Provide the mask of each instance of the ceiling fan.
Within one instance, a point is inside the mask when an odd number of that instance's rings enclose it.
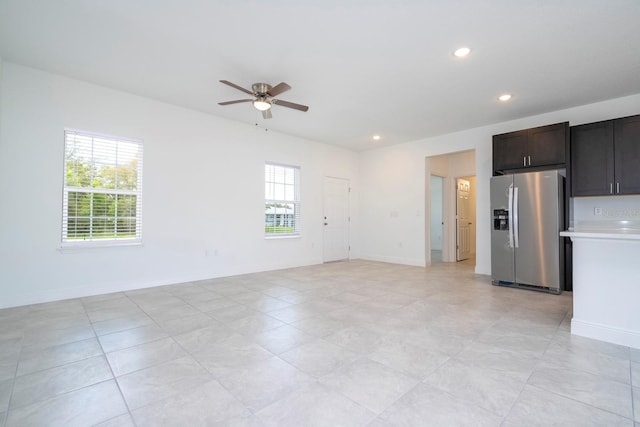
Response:
[[[246,89],[229,81],[224,80],[220,80],[221,83],[225,84],[255,97],[254,99],[244,99],[224,102],[220,102],[219,105],[227,105],[248,102],[252,102],[253,106],[262,113],[264,119],[269,119],[272,117],[270,109],[273,104],[306,112],[310,107],[303,105],[281,100],[274,98],[280,94],[292,88],[283,81],[274,87],[265,83],[254,83],[251,90]]]

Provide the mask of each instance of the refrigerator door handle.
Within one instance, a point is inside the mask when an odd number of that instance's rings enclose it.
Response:
[[[515,248],[519,248],[519,214],[518,191],[518,187],[514,187],[513,192],[513,207],[512,205],[513,213],[513,230],[512,232],[515,245]]]
[[[508,191],[508,209],[509,213],[508,218],[508,225],[509,247],[514,249],[513,220],[513,185],[510,185]]]

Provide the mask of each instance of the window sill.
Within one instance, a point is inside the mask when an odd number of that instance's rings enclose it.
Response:
[[[287,234],[283,235],[265,235],[265,240],[271,240],[290,239],[297,239],[301,237],[300,234]]]
[[[128,241],[116,242],[112,241],[106,242],[97,242],[75,243],[64,243],[57,249],[62,253],[68,253],[79,252],[87,250],[103,249],[123,247],[139,247],[143,246],[142,240],[136,240],[134,241]]]

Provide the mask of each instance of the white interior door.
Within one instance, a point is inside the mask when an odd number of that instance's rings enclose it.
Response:
[[[457,194],[456,213],[456,235],[457,253],[456,257],[457,261],[468,259],[471,255],[471,227],[472,223],[470,217],[470,203],[469,199],[470,193],[470,182],[465,179],[458,178],[456,181]]]
[[[323,259],[325,262],[349,259],[349,181],[345,179],[328,177],[325,177],[324,188],[324,210]]]

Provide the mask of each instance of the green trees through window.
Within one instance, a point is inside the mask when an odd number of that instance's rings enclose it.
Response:
[[[71,131],[65,131],[65,174],[63,228],[63,242],[72,243],[101,240],[140,239],[141,227],[141,174],[142,144],[137,141],[116,139]]]

